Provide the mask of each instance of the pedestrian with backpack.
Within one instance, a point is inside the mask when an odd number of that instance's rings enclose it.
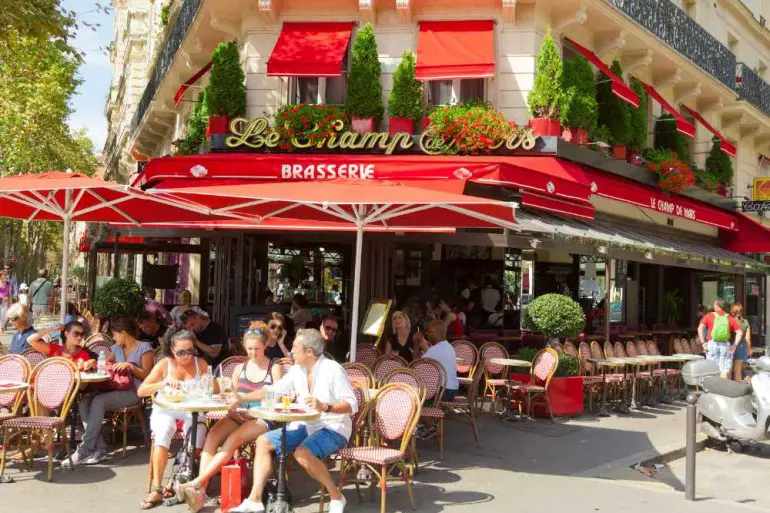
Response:
[[[725,311],[726,303],[723,299],[719,298],[714,301],[714,312],[707,314],[702,318],[698,327],[698,334],[701,344],[707,344],[707,359],[718,362],[721,378],[730,379],[732,372],[733,355],[743,336],[740,323]],[[704,340],[704,328],[708,329]]]
[[[31,301],[33,317],[36,320],[43,316],[49,315],[49,299],[54,291],[54,285],[48,278],[48,272],[45,268],[38,271],[38,278],[31,283],[29,292]]]

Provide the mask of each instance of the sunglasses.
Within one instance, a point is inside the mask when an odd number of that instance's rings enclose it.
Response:
[[[264,336],[265,334],[263,330],[258,328],[253,328],[255,329],[249,329],[244,333],[248,335]]]
[[[195,353],[195,349],[185,349],[187,350],[182,350],[174,351],[175,356],[179,357],[190,356],[194,355]]]
[[[279,324],[272,324],[268,326],[270,330],[278,330],[283,329],[283,326]]]
[[[80,338],[84,336],[84,332],[80,331],[72,331],[71,333],[70,331],[70,336],[77,338]]]

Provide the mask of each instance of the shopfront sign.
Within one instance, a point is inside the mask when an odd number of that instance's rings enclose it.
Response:
[[[745,212],[757,212],[770,211],[770,201],[766,200],[761,201],[743,201],[741,204],[741,209]]]
[[[684,205],[675,200],[662,199],[653,197],[650,197],[650,208],[662,213],[675,216],[694,221],[698,221],[696,208]]]
[[[223,141],[227,150],[248,150],[275,153],[314,153],[373,154],[389,155],[403,154],[444,155],[453,153],[458,141],[439,141],[430,130],[418,136],[405,133],[398,133],[391,135],[385,132],[360,133],[346,130],[343,122],[339,120],[331,124],[331,132],[321,137],[315,136],[312,140],[308,137],[298,136],[287,141],[271,126],[267,118],[257,118],[251,121],[241,118],[232,120],[230,127],[231,135]],[[501,140],[489,147],[490,153],[498,155],[534,150],[540,136],[529,128],[519,128],[505,140]]]
[[[752,198],[755,202],[770,201],[770,177],[761,177],[753,179],[753,196]]]

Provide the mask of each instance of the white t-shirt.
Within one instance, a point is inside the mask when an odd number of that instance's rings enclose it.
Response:
[[[456,355],[454,348],[448,341],[444,340],[428,348],[422,357],[434,359],[439,362],[444,368],[447,374],[447,390],[459,390],[456,365],[457,364]]]
[[[487,287],[481,290],[481,301],[483,310],[487,312],[495,312],[497,306],[500,301],[501,297],[500,293],[498,290],[491,287]]]

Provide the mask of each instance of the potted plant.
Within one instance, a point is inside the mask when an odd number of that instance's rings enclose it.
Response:
[[[721,140],[715,137],[712,140],[712,147],[708,156],[705,162],[705,170],[712,175],[716,182],[715,191],[724,196],[728,196],[728,187],[732,184],[733,172],[732,162],[729,156],[721,150]]]
[[[553,416],[576,416],[583,413],[584,405],[584,389],[583,378],[580,374],[580,360],[564,353],[560,353],[558,366],[548,388],[548,397]],[[532,361],[538,349],[523,348],[518,351],[517,359]],[[511,380],[529,383],[531,374],[518,372],[511,375]],[[548,412],[544,404],[537,402],[534,408],[534,414],[538,416],[547,416]]]
[[[245,77],[240,62],[239,52],[235,42],[226,42],[218,44],[212,54],[212,64],[209,83],[206,96],[209,121],[207,136],[228,133],[230,119],[246,115],[246,96]]]
[[[359,133],[372,132],[382,117],[384,111],[380,78],[381,68],[373,26],[368,22],[360,31],[352,48],[351,63],[347,83],[345,109],[351,117],[351,127]]]
[[[681,318],[682,314],[683,300],[679,294],[679,290],[671,290],[666,292],[663,298],[662,307],[663,315],[669,326],[676,326]]]
[[[631,85],[632,89],[636,92],[639,97],[639,107],[636,109],[630,109],[630,115],[631,135],[628,146],[629,154],[628,152],[627,161],[640,167],[642,162],[641,153],[647,144],[648,130],[648,97],[644,89],[638,80],[634,80]]]
[[[93,303],[93,308],[95,312],[100,318],[108,320],[126,316],[132,317],[138,315],[144,307],[144,296],[141,288],[137,283],[132,280],[124,279],[113,279],[103,284],[95,293]]]
[[[630,106],[612,92],[612,82],[608,76],[600,72],[597,82],[597,96],[599,124],[605,126],[609,129],[610,143],[612,147],[613,158],[625,160],[627,146],[631,139],[631,119]],[[622,67],[617,60],[612,63],[611,70],[622,79]]]
[[[503,114],[489,104],[476,101],[436,108],[430,115],[430,122],[433,147],[442,149],[443,153],[454,155],[472,155],[487,154],[507,140],[517,129],[515,123],[507,120]]]
[[[579,304],[571,298],[565,295],[552,293],[543,295],[535,298],[525,311],[524,318],[525,326],[546,336],[548,340],[548,344],[559,339],[568,337],[574,338],[585,328],[585,315]]]
[[[333,131],[333,126],[340,120],[347,127],[348,119],[344,111],[338,106],[331,105],[297,104],[289,104],[278,109],[274,116],[274,129],[280,136],[279,147],[284,150],[292,149],[291,140],[295,139],[310,143],[310,146],[314,146],[328,137]]]
[[[562,137],[569,142],[584,145],[588,143],[588,133],[596,123],[596,114],[597,110],[595,76],[590,64],[584,58],[574,58],[564,62],[562,81],[563,98],[560,111],[561,124],[565,127]]]
[[[678,131],[675,118],[669,114],[664,114],[660,116],[655,124],[654,137],[654,148],[659,149],[667,149],[672,151],[680,161],[690,164],[691,157],[687,140],[683,134]]]
[[[209,119],[207,107],[206,94],[206,90],[198,97],[198,101],[194,106],[188,121],[186,137],[178,144],[178,155],[190,155],[198,153],[201,145],[205,142],[208,123]]]
[[[403,54],[402,59],[395,72],[393,79],[393,87],[389,94],[388,102],[389,120],[389,130],[390,136],[400,132],[413,133],[415,123],[419,123],[423,116],[423,91],[422,82],[415,79],[415,56],[411,50],[406,50]]]
[[[540,136],[561,136],[560,109],[562,98],[562,75],[563,71],[561,57],[551,35],[550,26],[537,55],[534,85],[528,96],[528,105],[531,116],[530,125]]]
[[[668,149],[649,149],[645,151],[644,156],[646,167],[658,175],[658,186],[663,190],[669,193],[679,193],[687,189],[695,183],[695,176],[688,163],[682,162],[674,152]]]

